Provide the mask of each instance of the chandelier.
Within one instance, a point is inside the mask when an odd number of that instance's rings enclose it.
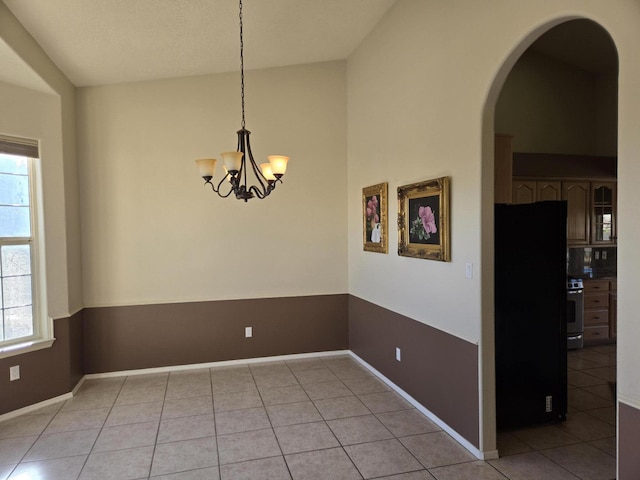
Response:
[[[252,154],[250,143],[250,131],[245,128],[244,60],[243,55],[243,25],[242,0],[239,0],[240,37],[241,102],[242,106],[242,116],[241,129],[237,131],[238,140],[237,151],[221,153],[225,174],[221,181],[216,186],[212,181],[217,159],[200,159],[195,161],[206,184],[210,185],[213,191],[223,198],[229,197],[233,192],[237,199],[246,201],[255,197],[262,199],[269,195],[275,188],[278,181],[282,184],[282,177],[285,173],[289,157],[280,155],[272,155],[267,157],[269,162],[262,163],[258,166]],[[249,186],[248,178],[253,177],[255,183]]]

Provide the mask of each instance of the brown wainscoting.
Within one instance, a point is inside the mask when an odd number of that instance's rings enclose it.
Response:
[[[70,392],[83,375],[82,354],[82,311],[68,318],[61,318],[54,321],[54,335],[56,340],[51,347],[15,356],[0,359],[0,389],[0,415],[9,412]],[[10,382],[8,372],[12,365],[19,365],[21,378],[16,381]]]
[[[619,401],[618,406],[618,458],[619,480],[637,480],[640,476],[640,457],[638,454],[638,446],[640,443],[640,410]]]
[[[348,294],[310,296],[182,303],[113,307],[85,308],[84,313],[84,367],[87,374],[262,357],[348,349]],[[245,338],[245,329],[250,325],[253,329],[253,338]]]
[[[472,444],[479,449],[478,350],[476,345],[354,296],[350,296],[349,307],[349,344],[352,351],[392,381]],[[395,360],[395,347],[401,347],[401,363]]]

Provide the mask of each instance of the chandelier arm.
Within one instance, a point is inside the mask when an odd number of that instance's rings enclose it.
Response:
[[[250,144],[250,139],[248,134],[246,138],[248,156],[254,173],[263,191],[266,191],[266,187],[264,182],[268,182],[262,173],[260,167],[259,169],[253,157]]]
[[[233,191],[233,187],[231,187],[228,193],[224,194],[221,193],[222,191],[221,187],[223,183],[230,175],[228,174],[219,182],[217,187],[210,181],[212,180],[206,180],[205,183],[209,184],[214,192],[218,194],[221,198],[227,198]]]
[[[257,198],[262,199],[267,196],[270,192],[265,191],[258,188],[254,185],[252,185],[249,189],[249,191],[253,193]]]

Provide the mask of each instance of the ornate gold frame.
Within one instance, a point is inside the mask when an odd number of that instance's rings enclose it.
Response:
[[[450,262],[450,220],[449,201],[450,177],[442,177],[423,182],[402,186],[397,188],[399,206],[398,221],[399,238],[398,249],[398,255],[403,256]],[[410,210],[410,202],[413,201],[413,209],[421,203],[414,200],[425,199],[425,204],[432,204],[435,211],[435,223],[437,228],[438,238],[437,243],[429,243],[430,235],[422,231],[421,235],[426,235],[428,239],[420,239],[423,241],[417,241],[417,235],[412,239],[412,224],[417,223],[414,227],[419,230],[421,221],[416,214],[416,218],[409,218],[412,214]]]
[[[388,253],[388,207],[387,203],[388,187],[388,182],[379,184],[363,188],[362,194],[363,239],[363,250],[373,252],[384,253]],[[377,204],[374,214],[378,215],[379,222],[375,222],[375,217],[367,214],[368,201],[376,196]],[[372,224],[377,223],[381,231],[379,234],[380,242],[371,241],[371,232],[373,231]]]

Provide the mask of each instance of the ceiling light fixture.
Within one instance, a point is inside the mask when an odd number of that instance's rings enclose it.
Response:
[[[243,27],[242,0],[239,0],[240,37],[241,96],[242,112],[242,118],[241,129],[237,131],[238,139],[237,151],[220,153],[224,164],[225,175],[216,187],[211,181],[213,177],[217,159],[198,159],[196,163],[206,184],[210,185],[214,192],[224,199],[233,192],[236,198],[246,202],[250,199],[256,197],[262,199],[269,195],[275,188],[278,181],[282,183],[282,177],[286,170],[289,157],[280,155],[272,155],[267,157],[269,161],[258,166],[254,159],[251,149],[249,136],[251,132],[245,128],[244,60],[243,55]],[[253,176],[257,179],[257,183],[248,187],[247,176],[249,170],[253,171]],[[222,186],[226,179],[230,185],[229,192],[223,193]]]

